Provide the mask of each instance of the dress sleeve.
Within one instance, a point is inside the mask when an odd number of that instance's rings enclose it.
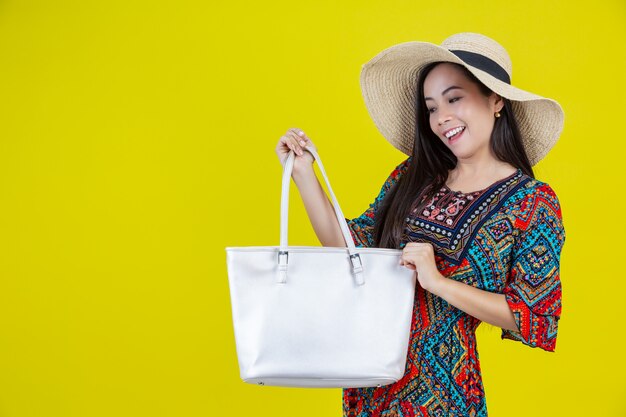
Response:
[[[397,166],[391,173],[384,183],[378,195],[365,212],[358,217],[353,219],[346,219],[350,231],[357,247],[374,247],[374,231],[375,217],[380,204],[389,190],[396,184],[398,180],[407,169],[410,163],[411,156]]]
[[[507,283],[504,289],[505,298],[514,316],[519,331],[502,330],[502,339],[517,340],[528,346],[541,348],[547,351],[554,351],[556,342],[558,323],[561,313],[560,255],[565,239],[565,233],[560,205],[556,195],[549,185],[543,183],[524,199],[515,226],[520,232],[514,247],[511,268],[507,277]]]

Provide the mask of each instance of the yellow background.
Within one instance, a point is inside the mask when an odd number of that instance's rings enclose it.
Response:
[[[318,146],[346,216],[355,217],[366,208],[393,167],[405,157],[383,140],[367,113],[359,91],[360,66],[387,46],[412,39],[439,43],[455,32],[476,31],[495,38],[507,48],[514,62],[513,85],[559,100],[566,113],[566,127],[556,147],[536,168],[537,177],[553,186],[561,201],[567,236],[562,258],[563,309],[556,354],[500,340],[500,330],[484,325],[477,331],[490,416],[626,416],[623,306],[624,282],[624,134],[626,54],[626,5],[623,0],[586,2],[556,1],[311,1],[254,2],[77,0],[59,1],[0,1],[0,417],[192,416],[340,416],[341,391],[256,387],[239,381],[225,265],[225,246],[277,245],[280,166],[273,150],[281,134],[292,125],[303,128]],[[291,214],[291,244],[318,245],[295,190]]]

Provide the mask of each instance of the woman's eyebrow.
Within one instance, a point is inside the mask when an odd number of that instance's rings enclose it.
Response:
[[[451,86],[447,88],[441,93],[442,97],[444,95],[451,90],[456,89],[462,89],[461,87],[457,86]],[[433,100],[433,98],[429,97],[425,97],[425,100]]]

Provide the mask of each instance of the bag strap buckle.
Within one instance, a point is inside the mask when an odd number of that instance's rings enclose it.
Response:
[[[358,285],[363,285],[364,283],[363,268],[363,264],[359,253],[350,254],[350,258],[352,265],[352,272],[354,273],[356,281]]]
[[[288,251],[278,251],[278,283],[282,283],[282,284],[286,283],[287,279],[287,274],[289,254]]]

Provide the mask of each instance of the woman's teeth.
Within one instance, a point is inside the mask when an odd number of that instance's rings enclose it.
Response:
[[[445,135],[447,139],[450,139],[461,132],[466,128],[464,127],[459,127],[446,132],[446,134]]]

